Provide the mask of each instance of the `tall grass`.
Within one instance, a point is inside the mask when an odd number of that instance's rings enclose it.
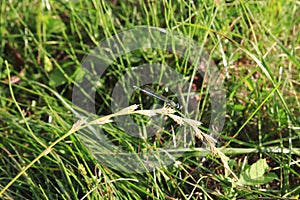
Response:
[[[1,87],[0,94],[0,191],[2,199],[181,199],[254,199],[261,197],[298,199],[300,190],[299,144],[299,87],[300,83],[299,68],[299,1],[173,1],[90,1],[86,0],[62,1],[51,0],[39,1],[14,1],[2,0],[0,4],[0,83]],[[83,125],[76,123],[72,111],[72,88],[77,84],[76,79],[81,72],[81,62],[100,42],[122,30],[134,27],[139,25],[154,26],[179,32],[203,45],[224,76],[227,100],[226,109],[226,121],[215,148],[204,150],[200,140],[195,138],[193,149],[179,148],[175,152],[182,155],[174,164],[142,173],[120,172],[98,161],[85,146],[74,128]],[[203,123],[200,127],[201,131],[206,132],[209,114],[210,102],[209,95],[203,83],[196,83],[197,74],[194,73],[194,66],[158,51],[148,51],[140,50],[127,55],[117,60],[100,80],[96,98],[97,115],[117,115],[109,109],[112,100],[110,95],[115,82],[124,70],[147,61],[173,64],[175,70],[184,75],[196,87],[195,95],[199,96],[197,114],[194,119]],[[156,148],[172,138],[172,130],[165,130],[162,138],[157,137],[143,141],[130,138],[127,133],[110,124],[103,127],[112,142],[132,148],[132,152],[145,148]],[[136,120],[142,124],[144,119],[138,116]]]

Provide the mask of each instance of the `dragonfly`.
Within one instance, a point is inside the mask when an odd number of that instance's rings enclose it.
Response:
[[[169,99],[162,95],[158,94],[153,90],[151,88],[147,87],[144,89],[137,86],[133,86],[134,89],[139,90],[143,92],[160,100],[165,102],[168,105],[174,108],[179,109],[181,108],[180,104],[176,103],[173,101]]]

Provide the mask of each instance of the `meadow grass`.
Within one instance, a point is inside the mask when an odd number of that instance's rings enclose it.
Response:
[[[300,132],[300,95],[299,55],[300,1],[225,1],[221,0],[211,1],[117,1],[59,0],[32,1],[26,0],[16,1],[2,0],[0,4],[0,105],[0,197],[4,199],[246,199],[269,198],[274,199],[299,198],[300,190]],[[201,148],[201,135],[197,137],[194,148],[179,148],[173,153],[182,155],[174,164],[141,173],[132,173],[116,170],[97,160],[86,147],[78,133],[79,128],[96,121],[77,121],[72,112],[76,107],[72,107],[72,88],[77,85],[76,78],[81,72],[82,61],[101,41],[114,35],[120,31],[141,25],[161,27],[171,31],[176,31],[194,40],[203,46],[225,78],[224,86],[226,91],[226,120],[216,145],[208,149]],[[106,116],[97,122],[112,141],[132,152],[163,148],[164,142],[172,141],[172,130],[167,130],[160,136],[146,140],[133,138],[110,122],[122,111],[111,113],[109,107],[112,101],[111,93],[117,80],[127,68],[137,66],[146,61],[173,64],[174,69],[192,81],[196,80],[195,68],[184,61],[158,51],[138,50],[118,59],[98,82],[96,101],[97,115]],[[197,115],[191,120],[198,120],[203,123],[199,130],[204,140],[210,141],[206,134],[210,104],[209,94],[202,82],[194,93],[200,97]],[[135,120],[142,124],[144,119],[139,114],[147,115],[147,105],[142,104],[142,110],[125,113],[133,116]],[[142,102],[141,98],[136,97],[135,101]]]

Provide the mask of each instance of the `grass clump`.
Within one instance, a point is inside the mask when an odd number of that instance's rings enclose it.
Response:
[[[260,197],[278,199],[298,199],[300,190],[299,177],[299,104],[300,67],[299,60],[299,2],[295,1],[188,1],[89,1],[85,0],[63,1],[50,0],[40,1],[11,1],[3,0],[0,4],[0,105],[0,192],[3,199],[183,199],[256,199]],[[96,116],[80,121],[74,120],[74,112],[83,111],[72,104],[73,88],[79,85],[76,80],[82,73],[82,62],[100,42],[122,31],[139,25],[159,27],[178,32],[202,45],[225,79],[224,85],[227,99],[225,124],[217,140],[208,135],[211,103],[210,92],[201,75],[196,73],[199,66],[193,65],[171,53],[150,49],[140,49],[117,58],[99,80],[93,80],[97,87],[95,99]],[[169,66],[184,77],[193,92],[181,95],[194,97],[196,104],[193,117],[187,117],[168,109],[145,104],[143,94],[133,98],[143,109],[133,107],[113,110],[109,107],[115,102],[112,96],[114,87],[127,69],[134,69],[145,63],[158,63]],[[138,173],[119,171],[97,160],[80,136],[80,131],[89,126],[101,127],[109,141],[133,153],[162,148],[166,144],[174,145],[174,132],[184,125],[193,133],[192,148],[186,148],[185,143],[174,151],[164,152],[164,155],[181,155],[170,165]],[[115,120],[129,114],[140,125],[138,130],[148,136],[147,125],[153,117],[166,122],[166,127],[154,136],[142,138],[133,137],[116,125]],[[203,142],[210,144],[208,149],[202,148]]]

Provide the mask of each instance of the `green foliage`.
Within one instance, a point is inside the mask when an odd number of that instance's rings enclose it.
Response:
[[[227,1],[223,0],[209,1],[166,1],[122,0],[118,1],[76,0],[54,0],[32,1],[0,0],[0,185],[1,199],[198,199],[256,199],[260,197],[267,197],[275,199],[288,198],[299,198],[300,191],[299,138],[300,115],[299,30],[299,1],[285,0],[271,1]],[[72,113],[72,87],[76,84],[75,77],[82,79],[86,74],[81,68],[81,62],[99,42],[121,31],[138,25],[155,26],[177,31],[203,45],[226,79],[227,109],[225,126],[218,139],[217,149],[219,157],[211,154],[210,150],[202,150],[200,141],[196,140],[194,149],[179,148],[177,152],[185,154],[173,165],[163,167],[153,172],[138,174],[115,171],[95,159],[82,143],[77,134],[68,134],[75,122]],[[96,108],[99,115],[110,115],[111,94],[115,81],[126,68],[146,63],[154,63],[169,64],[185,76],[191,86],[197,77],[192,73],[197,66],[192,66],[170,54],[149,49],[129,53],[116,61],[100,80],[94,80],[99,89],[96,96]],[[163,146],[165,142],[172,141],[172,131],[167,130],[146,141],[130,138],[128,134],[112,125],[103,127],[111,141],[120,144],[135,153],[150,147],[154,149]],[[210,105],[209,96],[204,83],[196,87],[195,94],[198,100],[197,117],[194,119],[203,122],[201,130],[206,131],[209,124],[210,116],[208,112]],[[3,190],[12,179],[14,184]],[[233,173],[239,174],[238,179],[234,178]]]
[[[238,181],[237,184],[244,185],[261,185],[266,184],[274,180],[274,179],[278,179],[277,175],[274,173],[273,172],[266,174],[269,169],[269,167],[266,161],[266,159],[260,159],[255,163],[250,166],[246,166],[244,171],[242,172]]]

